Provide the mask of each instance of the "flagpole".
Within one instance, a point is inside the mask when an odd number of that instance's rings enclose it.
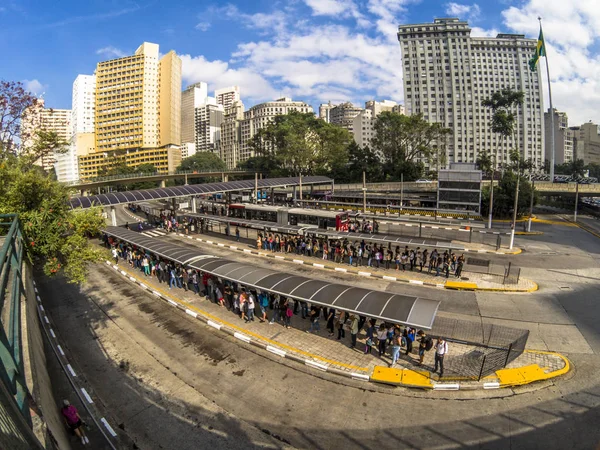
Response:
[[[544,49],[547,73],[549,95],[551,126],[551,131],[550,136],[551,144],[550,167],[550,180],[553,184],[554,180],[555,154],[555,140],[554,117],[554,110],[552,100],[551,86],[550,77],[549,67],[548,62],[547,49],[544,41]],[[542,30],[541,17],[537,17],[540,23],[540,31]]]

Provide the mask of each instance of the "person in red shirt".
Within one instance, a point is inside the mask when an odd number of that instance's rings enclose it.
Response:
[[[81,419],[75,406],[71,405],[69,401],[65,399],[63,402],[64,407],[60,410],[66,422],[70,429],[74,431],[76,435],[80,438],[83,444],[89,444],[89,440],[85,434],[83,427],[83,422]]]

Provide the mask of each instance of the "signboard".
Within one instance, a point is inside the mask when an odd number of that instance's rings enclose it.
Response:
[[[179,203],[179,205],[178,205],[180,209],[185,209],[189,208],[189,202],[181,202],[183,203]]]

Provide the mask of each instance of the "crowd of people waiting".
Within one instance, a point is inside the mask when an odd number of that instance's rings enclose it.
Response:
[[[124,261],[132,268],[140,271],[146,276],[154,278],[160,283],[168,284],[168,289],[177,288],[191,292],[233,312],[247,323],[257,320],[272,325],[278,322],[287,328],[292,328],[292,318],[298,315],[304,320],[310,320],[306,333],[319,333],[321,320],[325,322],[329,337],[337,336],[338,341],[346,338],[346,331],[350,336],[350,348],[357,348],[358,333],[366,329],[364,353],[370,353],[375,348],[382,359],[390,349],[391,366],[396,365],[402,348],[407,356],[413,352],[413,345],[418,346],[419,364],[423,363],[424,354],[432,348],[436,348],[436,372],[439,361],[441,377],[443,373],[443,358],[447,350],[447,342],[440,340],[434,345],[432,339],[422,330],[417,330],[411,327],[402,327],[397,324],[381,323],[377,326],[377,321],[358,314],[349,314],[344,311],[320,306],[243,286],[228,280],[222,280],[207,273],[159,258],[137,247],[104,235],[104,245],[111,250],[115,262]]]

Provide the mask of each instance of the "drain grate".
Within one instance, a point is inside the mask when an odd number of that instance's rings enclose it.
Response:
[[[571,290],[572,288],[568,286],[560,286],[559,289],[562,290]]]

